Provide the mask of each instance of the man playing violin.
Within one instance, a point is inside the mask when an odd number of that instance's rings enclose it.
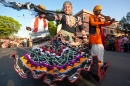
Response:
[[[114,19],[110,19],[110,17],[107,17],[107,19],[111,20],[109,21],[102,21],[99,19],[99,15],[101,14],[102,7],[99,5],[98,5],[94,7],[93,11],[94,15],[90,15],[89,20],[89,41],[92,46],[91,49],[91,54],[92,56],[97,55],[100,62],[103,62],[104,48],[101,35],[102,34],[101,29],[102,26],[108,26],[112,24],[114,21],[115,23],[115,19],[113,18]]]

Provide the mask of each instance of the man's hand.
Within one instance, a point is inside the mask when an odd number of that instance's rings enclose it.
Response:
[[[85,30],[82,30],[81,32],[82,36],[86,36],[86,34]]]
[[[111,23],[115,22],[115,18],[112,18],[111,22],[113,22]]]
[[[84,44],[88,44],[88,42],[89,42],[87,38],[84,38],[83,41]]]
[[[105,16],[105,20],[107,21],[111,21],[111,17],[109,16]]]
[[[26,30],[31,31],[31,28],[30,27],[26,27]]]
[[[112,18],[110,22],[112,23],[115,22],[115,18]]]

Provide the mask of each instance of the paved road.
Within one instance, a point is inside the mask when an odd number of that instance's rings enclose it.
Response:
[[[102,80],[100,84],[100,86],[130,86],[130,53],[123,53],[107,51],[105,53],[105,60],[110,62],[110,67],[109,65],[108,71],[106,75]],[[9,49],[0,49],[0,86],[45,86],[47,85],[43,85],[42,80],[43,79],[39,80],[34,80],[31,75],[26,79],[23,79],[19,77],[17,73],[13,70],[13,66],[12,65],[13,59],[11,58],[9,58],[11,53],[15,52],[13,51],[17,51],[17,52],[20,56],[28,52],[29,52],[30,49],[28,48],[11,48]]]

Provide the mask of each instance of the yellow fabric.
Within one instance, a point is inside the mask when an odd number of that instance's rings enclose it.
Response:
[[[23,56],[20,58],[24,65],[31,70],[35,70],[49,72],[47,73],[54,74],[54,71],[57,70],[59,70],[55,67],[54,66],[52,70],[48,70],[47,67],[43,67],[41,68],[40,66],[36,67],[30,65],[32,64],[26,62],[28,62],[27,58],[26,60],[24,56]],[[74,63],[74,66],[67,66],[67,68],[65,69],[63,68],[58,71],[61,73],[65,72],[65,71],[70,69],[76,67],[86,60],[88,59],[86,58],[80,58],[80,62],[78,63]]]
[[[102,7],[99,5],[98,5],[94,7],[93,12],[97,11],[98,10],[102,10]]]
[[[39,4],[38,7],[44,10],[46,10],[45,6]]]

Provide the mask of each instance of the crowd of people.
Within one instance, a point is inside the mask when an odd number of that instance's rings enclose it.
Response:
[[[26,38],[20,39],[21,38],[15,39],[11,39],[7,38],[9,39],[1,38],[0,39],[0,48],[7,48],[20,47],[30,47],[30,43],[29,45],[30,40]]]
[[[124,52],[130,52],[130,37],[126,35],[119,36],[111,35],[107,35],[106,38],[105,45],[104,46],[107,51],[111,51]]]
[[[108,34],[106,37],[105,42],[104,40],[105,44],[104,42],[104,47],[106,51],[110,51],[125,52],[130,52],[130,37],[126,35],[118,36]],[[21,47],[31,47],[30,43],[29,45],[30,40],[26,38],[20,39],[7,39],[1,38],[0,41],[0,48],[6,48]],[[89,40],[89,36],[87,39]]]

